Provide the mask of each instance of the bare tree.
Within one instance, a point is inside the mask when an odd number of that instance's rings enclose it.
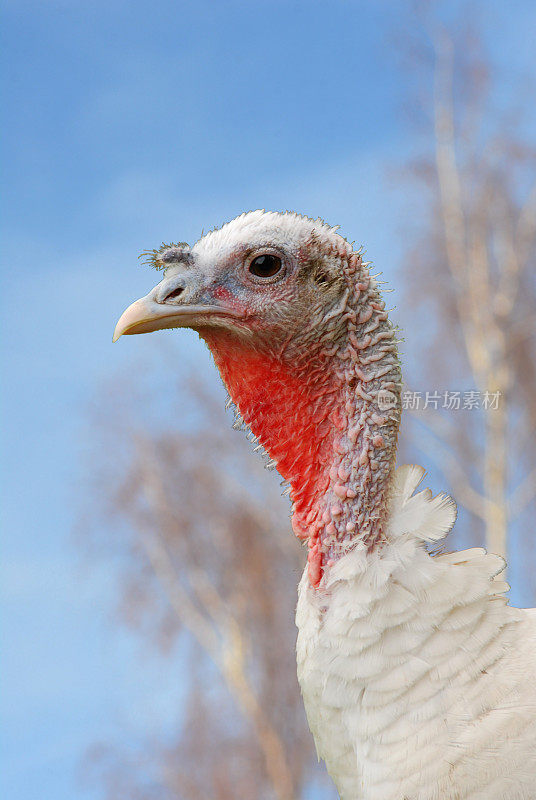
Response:
[[[174,397],[168,394],[169,405],[176,410],[165,427],[141,417],[146,404],[134,398],[131,408],[123,407],[115,418],[94,425],[114,453],[114,466],[100,463],[94,473],[98,483],[92,496],[99,496],[102,515],[93,531],[124,532],[118,548],[123,576],[120,601],[122,619],[168,653],[182,631],[194,644],[180,655],[181,664],[169,667],[189,683],[186,717],[173,741],[142,742],[134,762],[127,752],[99,745],[92,749],[87,763],[107,787],[109,797],[213,799],[290,800],[303,796],[304,787],[316,776],[321,781],[296,679],[293,613],[297,582],[303,563],[301,548],[290,532],[287,501],[282,497],[277,474],[267,472],[245,437],[232,431],[223,413],[223,393],[212,375],[213,384],[186,380]],[[106,544],[101,537],[96,543],[102,556]],[[326,779],[326,797],[332,796]]]
[[[421,134],[418,158],[412,161],[410,172],[417,190],[414,210],[420,222],[412,226],[412,244],[403,269],[407,298],[400,315],[405,329],[420,332],[411,339],[412,354],[419,354],[422,371],[414,366],[410,384],[424,386],[409,435],[421,450],[434,454],[458,501],[471,515],[473,533],[482,531],[489,550],[507,555],[509,532],[514,530],[514,522],[528,509],[536,494],[535,438],[536,406],[535,332],[536,322],[536,149],[530,145],[530,125],[514,108],[513,76],[502,74],[485,48],[482,37],[460,23],[451,32],[439,23],[435,13],[421,15],[425,28],[414,34],[413,75],[424,91],[415,105]],[[517,87],[523,108],[532,108],[526,87],[520,80]],[[434,398],[433,391],[438,386],[460,391],[458,398],[453,390]],[[416,325],[415,306],[420,307],[420,321]],[[409,408],[416,398],[406,395]]]

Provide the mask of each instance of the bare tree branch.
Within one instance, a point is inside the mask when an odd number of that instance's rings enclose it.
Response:
[[[209,580],[207,573],[198,568],[190,574],[190,584],[205,612],[212,620],[212,625],[197,610],[178,580],[171,560],[159,536],[146,533],[143,542],[156,574],[165,590],[175,612],[217,665],[245,715],[252,725],[264,755],[265,767],[278,800],[291,800],[294,796],[292,776],[286,760],[285,749],[279,737],[266,717],[246,673],[245,658],[246,647],[239,625]],[[164,488],[159,480],[154,453],[149,451],[148,443],[138,440],[139,456],[144,472],[144,485],[148,500],[155,510],[157,518],[161,517],[160,525],[168,525],[171,517]]]
[[[415,273],[411,286],[419,286],[418,300],[434,297],[436,339],[433,349],[425,339],[422,350],[428,357],[428,375],[456,380],[455,388],[471,387],[485,399],[478,410],[465,415],[451,410],[452,425],[444,415],[418,414],[420,425],[415,431],[432,453],[453,488],[457,501],[471,511],[484,529],[487,548],[506,555],[508,526],[534,499],[522,471],[532,474],[534,451],[531,434],[515,439],[519,431],[533,432],[536,418],[536,374],[533,351],[535,292],[536,197],[534,148],[525,142],[523,129],[514,123],[507,109],[497,109],[493,63],[475,29],[464,39],[459,25],[437,24],[440,15],[429,4],[420,17],[431,45],[432,59],[418,65],[419,74],[433,77],[433,90],[430,96],[432,126],[427,130],[429,151],[422,154],[413,176],[427,187],[426,212],[421,225],[422,238],[408,262]],[[501,401],[492,407],[488,398],[495,393]],[[525,488],[512,494],[513,482]]]
[[[529,505],[536,496],[536,467],[525,476],[522,482],[518,485],[509,498],[508,507],[508,514],[511,521],[521,514],[525,508]]]

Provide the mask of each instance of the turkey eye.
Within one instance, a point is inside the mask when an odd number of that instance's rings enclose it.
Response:
[[[270,254],[264,254],[256,257],[252,260],[249,266],[249,271],[254,275],[263,278],[268,278],[277,274],[281,270],[282,264],[280,257]]]

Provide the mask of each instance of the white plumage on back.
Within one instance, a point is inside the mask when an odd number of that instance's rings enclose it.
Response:
[[[525,800],[536,797],[534,778],[536,774],[536,674],[533,655],[536,649],[536,619],[534,612],[509,608],[503,593],[509,587],[498,578],[505,561],[478,548],[431,558],[424,547],[425,541],[436,541],[446,534],[456,518],[453,500],[441,495],[433,499],[429,489],[413,495],[425,472],[418,466],[402,466],[395,473],[389,520],[389,542],[381,552],[358,545],[332,566],[318,591],[312,588],[305,572],[300,585],[296,619],[299,631],[297,644],[298,674],[309,721],[319,757],[323,758],[343,800]]]

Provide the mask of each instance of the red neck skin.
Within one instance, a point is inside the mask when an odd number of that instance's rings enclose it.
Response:
[[[281,475],[291,486],[290,496],[293,504],[292,527],[297,536],[308,543],[308,569],[311,586],[318,587],[325,571],[357,541],[364,541],[370,550],[385,538],[383,533],[387,493],[393,469],[399,416],[379,413],[377,402],[362,388],[359,377],[378,382],[375,376],[367,378],[359,368],[355,354],[360,350],[347,341],[338,349],[319,346],[316,352],[308,351],[306,359],[293,358],[292,363],[273,353],[261,352],[221,330],[208,329],[201,332],[211,350],[224,383],[242,418],[275,462]],[[395,383],[381,381],[381,387],[396,391]]]

